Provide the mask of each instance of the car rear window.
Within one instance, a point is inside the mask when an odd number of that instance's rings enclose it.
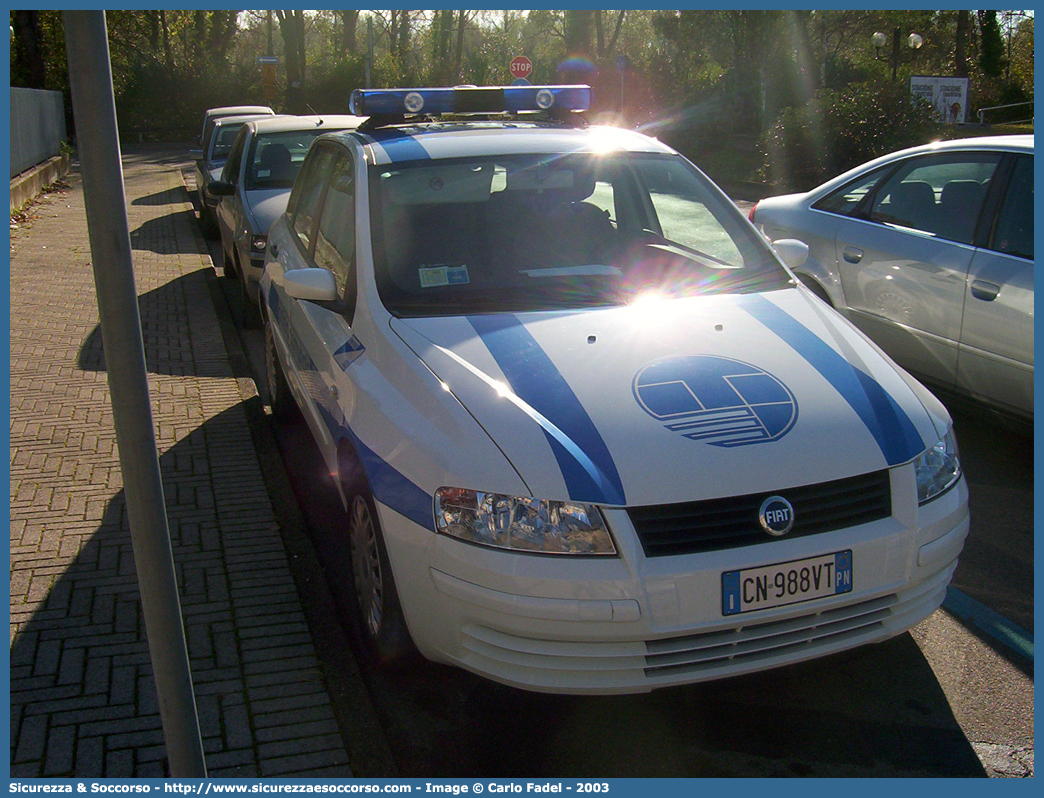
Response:
[[[245,188],[251,190],[291,188],[312,142],[318,135],[331,131],[319,128],[308,130],[256,134],[251,145],[246,173]]]
[[[241,126],[232,124],[219,127],[212,146],[211,157],[214,160],[224,159],[228,157],[233,144]]]

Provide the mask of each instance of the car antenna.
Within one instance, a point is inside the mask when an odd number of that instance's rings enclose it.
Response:
[[[311,105],[306,103],[306,106],[312,115],[319,117],[319,122],[318,120],[317,126],[323,125],[323,121],[320,115],[313,109]]]

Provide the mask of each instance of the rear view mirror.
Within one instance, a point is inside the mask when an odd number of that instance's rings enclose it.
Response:
[[[338,300],[338,291],[334,276],[330,271],[320,268],[307,268],[285,271],[283,277],[283,288],[290,297],[297,299],[318,302],[330,302]]]
[[[803,265],[806,261],[809,253],[809,249],[808,245],[801,241],[794,239],[781,239],[776,241],[772,242],[772,247],[781,260],[791,269],[795,269]]]
[[[232,196],[235,192],[235,188],[233,184],[222,181],[213,181],[207,185],[206,190],[211,196],[219,197],[226,196]]]

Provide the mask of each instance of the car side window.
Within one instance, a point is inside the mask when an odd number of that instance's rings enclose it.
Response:
[[[671,162],[665,161],[647,164],[643,177],[648,188],[650,201],[664,237],[731,266],[742,266],[744,261],[733,236],[729,234],[721,208],[716,208],[710,193],[688,173]]]
[[[338,153],[331,167],[329,185],[323,205],[315,243],[314,261],[316,266],[328,269],[334,274],[338,288],[350,309],[348,313],[349,319],[354,308],[356,290],[355,267],[355,243],[356,239],[354,163],[349,153]]]
[[[1001,252],[1033,260],[1034,256],[1033,214],[1034,210],[1034,180],[1033,157],[1017,157],[1010,179],[991,242],[991,248]]]
[[[224,181],[234,185],[238,183],[240,173],[241,157],[247,134],[247,128],[241,128],[233,144],[222,176]]]
[[[892,167],[888,166],[876,170],[867,175],[863,175],[851,182],[832,192],[815,203],[811,206],[818,210],[844,215],[851,215],[865,198]]]
[[[314,243],[314,233],[323,192],[329,178],[335,153],[328,147],[320,147],[309,160],[306,173],[302,176],[292,217],[291,225],[305,251],[311,253]]]
[[[594,191],[586,201],[604,212],[615,228],[617,222],[616,215],[616,202],[613,183],[605,180],[596,180]]]
[[[870,215],[872,221],[921,231],[941,238],[966,244],[972,243],[990,182],[1001,158],[999,153],[955,153],[914,158],[906,162],[879,187],[874,197]]]

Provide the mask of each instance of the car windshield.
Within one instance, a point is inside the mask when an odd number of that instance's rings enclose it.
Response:
[[[680,297],[709,293],[762,291],[791,285],[789,274],[730,202],[681,156],[615,152],[603,154],[500,156],[391,164],[371,167],[371,219],[377,284],[384,304],[396,316],[429,316],[614,306],[626,304],[648,291]]]
[[[252,143],[248,160],[249,166],[246,172],[245,188],[249,190],[274,189],[290,189],[306,155],[312,141],[319,135],[331,131],[317,128],[306,130],[299,130],[255,135]]]

